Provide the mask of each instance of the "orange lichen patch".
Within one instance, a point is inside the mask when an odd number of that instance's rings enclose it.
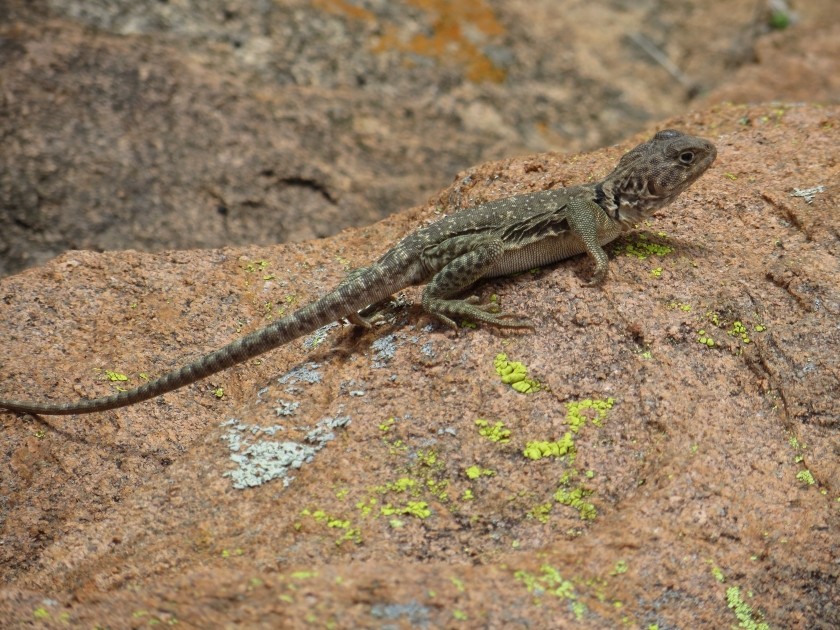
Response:
[[[505,79],[506,72],[494,64],[466,34],[470,30],[478,32],[485,36],[497,36],[503,33],[503,27],[496,19],[492,11],[483,0],[470,0],[455,3],[448,0],[409,0],[412,4],[434,15],[431,35],[417,34],[405,42],[400,36],[398,26],[388,25],[374,51],[392,50],[396,49],[433,58],[439,61],[450,61],[464,66],[467,78],[474,82],[489,81],[499,83]]]
[[[464,0],[456,2],[449,0],[408,0],[410,4],[429,11],[438,13],[445,20],[450,20],[463,23],[469,23],[487,36],[498,36],[504,34],[504,28],[497,20],[492,10],[484,0]]]
[[[346,0],[313,0],[313,6],[334,15],[345,15],[352,18],[369,22],[375,22],[377,18],[375,14]]]
[[[481,50],[473,39],[487,37],[498,37],[504,33],[504,29],[484,0],[465,0],[459,3],[448,0],[408,0],[409,3],[429,13],[432,29],[431,35],[417,34],[407,40],[401,36],[399,25],[391,23],[383,25],[383,33],[373,48],[374,52],[396,50],[429,57],[442,62],[451,62],[464,66],[468,80],[475,82],[489,81],[499,83],[505,79],[506,72],[494,64]],[[315,0],[315,6],[333,15],[344,15],[357,20],[373,22],[379,18],[373,13],[344,0]]]
[[[448,61],[464,66],[467,78],[474,82],[489,81],[499,83],[505,79],[506,72],[494,64],[479,48],[468,33],[476,34],[480,37],[496,37],[504,34],[504,29],[484,0],[466,0],[459,2],[448,0],[406,0],[429,14],[432,27],[432,35],[417,34],[407,41],[401,36],[399,25],[390,23],[383,26],[383,34],[373,48],[374,52],[396,50],[429,57],[439,61]],[[334,15],[342,15],[365,22],[374,22],[379,19],[375,14],[346,0],[315,0],[316,7]]]

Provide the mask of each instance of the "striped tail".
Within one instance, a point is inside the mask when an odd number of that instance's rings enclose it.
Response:
[[[325,325],[351,315],[368,305],[379,302],[405,286],[395,278],[388,279],[377,264],[352,276],[327,295],[284,318],[235,341],[157,379],[136,388],[100,398],[55,404],[0,399],[0,407],[10,411],[49,415],[65,415],[97,412],[132,405],[180,388],[255,357],[312,332]]]

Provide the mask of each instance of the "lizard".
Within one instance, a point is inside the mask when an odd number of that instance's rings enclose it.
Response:
[[[498,277],[546,265],[585,252],[594,262],[594,272],[586,285],[595,287],[605,279],[609,261],[603,246],[674,200],[708,169],[716,157],[716,148],[710,141],[667,128],[623,155],[612,172],[597,182],[510,196],[459,210],[407,235],[373,264],[352,271],[338,286],[319,299],[270,324],[136,388],[103,397],[64,403],[44,403],[0,399],[0,408],[13,412],[50,415],[64,415],[99,412],[135,404],[183,387],[297,339],[335,321],[346,319],[356,325],[371,328],[370,313],[397,292],[410,286],[425,284],[421,301],[423,310],[448,326],[457,329],[456,320],[464,318],[499,327],[530,327],[530,322],[507,313],[495,312],[492,304],[481,304],[478,297],[457,298],[480,279]]]

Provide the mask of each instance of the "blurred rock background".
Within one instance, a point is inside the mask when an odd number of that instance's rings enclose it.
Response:
[[[0,276],[43,262],[68,249],[116,250],[132,248],[147,251],[276,243],[325,236],[424,202],[465,168],[484,161],[542,151],[576,152],[614,143],[668,116],[723,99],[738,101],[778,99],[835,102],[840,98],[840,33],[835,0],[790,3],[664,0],[592,2],[544,0],[399,0],[0,0]]]

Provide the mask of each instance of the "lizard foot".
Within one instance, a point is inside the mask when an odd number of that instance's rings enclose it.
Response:
[[[352,324],[359,327],[363,328],[368,329],[372,328],[373,318],[368,319],[364,317],[357,313],[353,313],[346,316],[346,319]],[[380,317],[377,313],[374,317]]]
[[[393,295],[375,304],[369,305],[357,313],[349,314],[346,318],[351,324],[367,329],[371,329],[372,325],[380,322],[384,320],[384,316],[383,311],[388,304],[396,299]]]
[[[533,328],[532,324],[526,319],[519,318],[513,314],[494,312],[499,307],[494,303],[478,304],[479,300],[478,296],[471,296],[465,299],[455,300],[433,299],[424,304],[425,309],[449,327],[457,330],[458,326],[455,320],[465,319],[477,322],[482,322],[501,327],[526,328]]]
[[[607,268],[605,267],[602,269],[596,269],[591,278],[587,281],[583,283],[583,286],[588,287],[593,287],[601,285],[606,277],[607,273]]]

